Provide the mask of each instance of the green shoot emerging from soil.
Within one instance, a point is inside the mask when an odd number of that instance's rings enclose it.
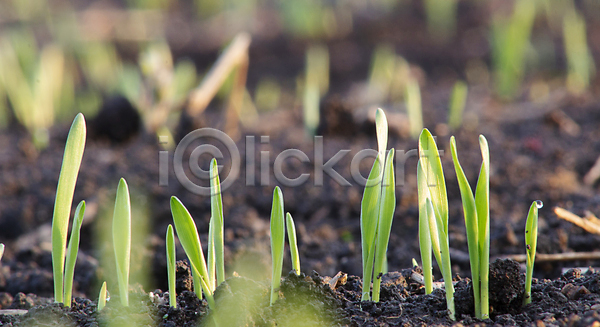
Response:
[[[376,126],[378,145],[379,150],[366,184],[361,205],[361,233],[363,272],[363,280],[362,301],[371,300],[370,289],[373,281],[373,289],[372,300],[378,303],[381,282],[393,216],[395,209],[395,184],[393,166],[394,149],[390,149],[386,160],[385,152],[387,145],[388,129],[387,120],[382,109],[378,109],[376,115]]]
[[[128,297],[129,287],[130,254],[131,246],[131,207],[129,190],[125,179],[121,178],[117,190],[114,211],[112,228],[113,236],[113,240],[119,289],[121,302],[124,307],[129,305]]]
[[[490,242],[489,221],[489,150],[487,141],[483,135],[480,135],[479,140],[483,160],[476,189],[474,196],[467,179],[458,159],[456,147],[456,142],[453,136],[450,141],[451,151],[462,199],[468,243],[475,307],[475,313],[478,319],[485,319],[489,318],[489,246]]]
[[[272,264],[272,280],[270,302],[271,305],[276,302],[279,296],[279,290],[281,279],[283,259],[285,236],[285,228],[283,195],[279,187],[275,187],[273,197],[272,208],[270,222],[271,242]]]
[[[5,247],[6,246],[2,243],[0,243],[0,261],[4,253]]]
[[[215,253],[216,275],[217,280],[216,287],[225,280],[224,259],[224,242],[223,238],[224,232],[224,223],[221,193],[220,182],[218,172],[217,160],[213,158],[210,164],[210,174],[211,196],[211,214],[214,221],[212,232],[212,235],[209,235],[213,243]]]
[[[75,213],[73,222],[72,231],[67,250],[64,283],[64,302],[65,306],[70,307],[72,298],[72,290],[75,265],[79,247],[80,235],[80,231],[84,216],[85,210],[85,201],[81,201],[77,207]]]
[[[457,81],[454,85],[450,99],[449,110],[448,124],[451,129],[454,130],[458,129],[462,124],[462,117],[463,113],[466,103],[468,91],[468,88],[466,83],[462,81]]]
[[[101,289],[99,293],[98,303],[97,310],[100,311],[106,306],[108,292],[107,290],[107,286],[106,281],[104,281],[101,287]]]
[[[300,261],[298,248],[297,243],[297,239],[295,226],[294,221],[289,211],[286,215],[286,225],[289,242],[291,259],[292,261],[292,267],[296,274],[300,275],[301,272],[300,267]]]
[[[176,232],[182,246],[191,263],[191,269],[198,277],[199,281],[194,280],[194,283],[198,282],[201,286],[209,306],[213,310],[215,307],[213,295],[214,290],[210,287],[208,271],[196,226],[193,219],[188,211],[178,198],[174,196],[171,199],[171,210]],[[196,291],[199,298],[203,295]]]
[[[422,109],[422,105],[420,89],[419,84],[417,80],[412,77],[406,85],[406,91],[405,98],[409,122],[410,132],[411,136],[414,138],[418,137],[420,132],[423,127]]]
[[[419,160],[417,168],[417,174],[419,202],[419,237],[423,263],[424,277],[430,278],[431,264],[431,254],[427,252],[429,247],[433,250],[434,255],[442,272],[445,286],[447,307],[450,313],[450,319],[455,320],[454,292],[449,251],[448,228],[448,202],[444,176],[440,158],[436,143],[428,129],[423,129],[419,139]],[[426,283],[432,283],[431,279],[426,279]],[[426,290],[431,289],[426,286]]]
[[[67,140],[57,188],[52,225],[52,256],[54,283],[54,290],[55,302],[64,303],[64,291],[63,284],[67,234],[69,219],[75,186],[84,150],[86,137],[86,128],[84,116],[80,113],[75,118],[70,129]]]
[[[169,305],[174,308],[178,307],[177,306],[176,295],[176,265],[175,248],[174,233],[173,228],[171,224],[169,224],[167,229],[166,238],[166,245],[167,267],[168,280],[169,296]]]
[[[525,292],[523,301],[523,305],[531,304],[531,291],[532,277],[535,258],[537,242],[538,226],[538,209],[543,207],[542,201],[538,200],[532,203],[527,217],[525,234],[526,250],[526,271]]]

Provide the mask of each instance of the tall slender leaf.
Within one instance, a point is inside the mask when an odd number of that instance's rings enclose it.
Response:
[[[375,249],[376,253],[375,258],[373,286],[373,301],[378,302],[380,295],[380,288],[381,280],[384,270],[384,266],[389,240],[394,212],[396,204],[395,189],[395,179],[393,167],[394,149],[390,149],[385,164],[382,191],[380,201],[379,217],[377,237],[377,241]]]
[[[526,222],[525,238],[526,246],[526,274],[525,291],[523,305],[531,303],[531,287],[533,270],[537,245],[538,225],[538,209],[542,207],[543,203],[539,201],[534,201],[530,207]]]
[[[54,284],[54,290],[55,302],[63,303],[63,294],[64,296],[63,283],[67,232],[74,191],[84,150],[86,137],[86,127],[84,117],[80,112],[75,118],[71,126],[66,143],[57,189],[52,224],[52,232],[51,236],[52,248],[52,257]]]
[[[71,235],[68,246],[67,251],[64,282],[64,301],[65,306],[70,307],[72,299],[72,292],[74,272],[80,240],[80,231],[84,216],[85,210],[85,201],[81,201],[77,207],[75,212]]]
[[[277,301],[278,297],[282,271],[285,236],[284,204],[283,200],[283,196],[280,188],[276,186],[274,190],[270,223],[271,239],[272,267],[272,282],[270,302],[271,305]]]
[[[174,235],[173,227],[170,223],[167,228],[166,239],[166,246],[167,268],[168,279],[169,297],[169,303],[171,307],[175,308],[177,307],[176,290],[176,257]]]
[[[300,267],[300,261],[298,248],[297,243],[296,231],[294,221],[289,211],[286,215],[286,227],[289,241],[291,260],[292,258],[292,266],[297,275],[300,275],[301,272]]]
[[[481,168],[475,193],[475,199],[477,214],[479,252],[479,256],[481,288],[481,317],[485,319],[489,318],[489,257],[490,235],[489,208],[489,149],[487,141],[483,135],[479,135],[479,142],[483,160]]]
[[[433,290],[432,257],[432,249],[429,225],[429,219],[427,215],[426,199],[429,197],[429,192],[426,178],[425,177],[425,173],[419,160],[417,167],[418,198],[419,210],[419,244],[422,263],[425,288],[426,294],[430,294]]]
[[[131,207],[129,191],[125,179],[121,178],[117,190],[114,211],[112,228],[113,238],[113,244],[115,256],[119,290],[121,302],[123,306],[129,306],[128,298],[129,284],[130,257],[131,243]]]
[[[212,219],[215,219],[213,233],[212,237],[213,237],[216,261],[216,268],[217,286],[225,280],[224,259],[224,241],[223,237],[224,233],[224,223],[221,193],[220,182],[218,172],[218,168],[216,159],[212,158],[210,166],[211,203],[211,211]]]
[[[448,233],[448,202],[445,181],[440,157],[435,140],[428,129],[423,129],[419,138],[419,159],[422,163],[422,167],[424,171],[431,197],[431,201],[435,211],[436,216],[443,222],[443,229],[446,234]]]

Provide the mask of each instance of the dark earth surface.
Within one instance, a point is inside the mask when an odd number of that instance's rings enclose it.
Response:
[[[443,289],[426,296],[420,284],[413,279],[412,259],[420,260],[417,235],[416,154],[417,142],[409,137],[404,108],[382,105],[390,123],[389,147],[396,148],[397,203],[388,252],[389,273],[383,277],[382,303],[360,302],[361,253],[359,216],[363,187],[351,179],[350,163],[357,151],[376,148],[374,124],[368,117],[374,108],[357,100],[349,81],[367,76],[369,53],[375,44],[389,42],[422,73],[423,123],[436,135],[439,148],[449,154],[449,136],[456,135],[459,155],[469,181],[474,185],[481,162],[477,135],[484,134],[489,142],[491,159],[490,196],[491,230],[491,258],[525,253],[524,231],[527,209],[533,200],[542,200],[545,205],[540,211],[538,253],[585,252],[600,248],[600,238],[557,218],[551,209],[558,205],[582,216],[585,210],[600,214],[599,183],[588,185],[582,181],[600,154],[600,105],[597,82],[588,94],[573,97],[560,88],[552,89],[547,99],[534,103],[522,95],[510,104],[496,100],[487,86],[471,85],[463,127],[451,133],[447,126],[447,104],[451,86],[471,59],[491,60],[483,29],[490,13],[474,5],[463,5],[455,41],[440,45],[427,39],[420,10],[389,15],[375,21],[367,16],[356,17],[357,29],[347,38],[328,41],[332,56],[331,91],[323,101],[319,134],[323,136],[323,157],[325,162],[341,150],[351,150],[333,167],[352,185],[343,187],[326,174],[320,186],[315,176],[315,141],[304,134],[301,108],[294,104],[261,115],[257,124],[241,127],[237,146],[241,154],[240,175],[223,193],[226,271],[231,278],[217,290],[218,312],[209,313],[205,303],[192,294],[185,274],[179,276],[178,309],[169,309],[164,292],[167,288],[164,234],[172,220],[168,198],[176,194],[195,218],[202,244],[206,244],[210,214],[210,199],[190,192],[176,178],[173,166],[173,149],[167,150],[139,126],[121,101],[112,99],[98,119],[88,119],[89,133],[73,204],[86,199],[87,205],[75,275],[74,294],[77,298],[70,310],[51,303],[53,294],[50,228],[55,193],[68,125],[53,127],[49,148],[36,152],[23,128],[15,125],[0,133],[0,240],[7,245],[0,266],[0,309],[30,309],[24,316],[0,315],[0,322],[6,326],[129,325],[138,320],[140,326],[212,325],[218,319],[237,319],[219,325],[274,326],[312,326],[316,325],[387,326],[449,325]],[[457,317],[461,324],[589,326],[600,319],[600,274],[591,268],[585,273],[572,269],[563,274],[563,268],[600,266],[600,260],[541,262],[535,265],[532,304],[521,308],[525,268],[512,261],[498,261],[492,265],[491,286],[492,319],[481,322],[472,317],[467,244],[459,190],[450,156],[442,155],[450,205],[449,238],[456,285]],[[282,300],[268,307],[268,281],[270,274],[269,216],[274,185],[281,185],[286,207],[296,222],[302,271],[310,276],[287,275],[282,284]],[[119,306],[110,231],[115,188],[120,177],[126,178],[132,194],[134,232],[132,246],[132,309]],[[302,71],[305,42],[257,38],[250,50],[249,89],[262,73],[289,75]],[[224,127],[222,104],[216,102],[200,117],[183,117],[175,133],[179,139],[198,127]],[[288,178],[310,173],[309,181],[298,187],[287,187],[278,182],[273,171],[275,156],[287,149],[301,149],[311,160],[307,164],[291,158],[283,162],[282,170]],[[107,281],[112,298],[103,312],[96,312],[95,301],[102,281]],[[159,151],[169,151],[168,186],[159,186]],[[209,67],[217,52],[191,53],[189,49],[178,49],[194,57],[199,67]],[[261,183],[261,151],[268,151],[268,183]],[[348,274],[345,282],[331,286],[326,282],[339,271]],[[222,182],[231,169],[229,154],[225,153]],[[365,158],[359,167],[365,177],[373,161]],[[200,166],[207,170],[210,156],[200,156]],[[591,42],[591,52],[598,58],[598,42]],[[590,21],[589,31],[600,31],[597,21]],[[249,154],[254,154],[254,168],[246,163]],[[284,272],[292,268],[286,253]],[[255,147],[248,147],[247,137],[254,137]],[[197,142],[186,149],[186,161]],[[186,258],[179,245],[177,259]],[[190,177],[195,183],[206,185],[205,181]],[[188,165],[183,165],[188,177],[192,175]],[[261,136],[269,136],[269,140],[261,144]],[[155,290],[152,297],[142,291]],[[457,42],[470,51],[458,49]],[[525,95],[531,84],[523,85]]]

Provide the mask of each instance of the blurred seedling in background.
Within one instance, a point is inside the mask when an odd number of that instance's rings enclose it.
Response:
[[[457,130],[462,124],[464,108],[465,108],[468,92],[468,88],[466,83],[462,81],[457,81],[454,85],[451,95],[449,103],[448,124],[451,130]]]
[[[3,34],[0,38],[0,87],[8,100],[18,121],[27,129],[31,136],[33,143],[37,149],[44,149],[49,144],[49,128],[53,125],[56,114],[64,104],[62,100],[65,93],[74,94],[72,80],[65,79],[65,56],[61,47],[56,44],[46,44],[38,54],[36,41],[32,34],[26,30]],[[3,97],[0,101],[4,101]]]
[[[329,88],[329,53],[327,47],[323,45],[312,45],[307,49],[305,59],[305,71],[303,93],[303,113],[305,130],[308,136],[314,136],[320,121],[320,101],[322,96],[326,94]]]
[[[494,70],[495,91],[502,98],[510,100],[516,96],[520,88],[525,69],[526,56],[530,45],[530,38],[533,25],[536,15],[536,2],[528,0],[516,0],[514,6],[512,14],[508,17],[502,17],[501,14],[495,14],[492,19],[492,59]]]
[[[438,42],[447,42],[452,36],[453,38],[456,29],[457,11],[458,0],[425,0],[424,5],[426,13],[427,27],[428,32],[433,39]]]
[[[592,78],[595,73],[595,67],[593,58],[587,44],[586,23],[583,17],[579,14],[575,8],[570,7],[565,14],[563,18],[563,39],[568,68],[568,72],[566,84],[569,91],[578,94],[584,92],[588,87]]]

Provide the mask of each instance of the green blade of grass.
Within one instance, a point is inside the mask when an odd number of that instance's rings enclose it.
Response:
[[[425,177],[425,173],[419,160],[417,168],[418,195],[419,211],[419,244],[423,270],[423,274],[426,294],[430,294],[433,290],[432,257],[432,247],[429,226],[429,219],[427,215],[426,200],[429,196],[427,181]]]
[[[483,162],[481,168],[475,193],[475,200],[477,213],[479,260],[480,267],[479,272],[481,283],[480,293],[481,309],[481,316],[483,320],[489,318],[489,258],[490,236],[489,207],[489,149],[487,141],[483,135],[479,135],[479,140]]]
[[[54,284],[54,290],[55,302],[63,303],[63,282],[67,234],[69,219],[75,186],[84,150],[86,137],[86,128],[84,116],[80,113],[75,118],[71,126],[66,143],[57,189],[53,216],[51,237],[52,247],[52,257]]]
[[[218,172],[218,168],[216,159],[212,158],[210,166],[211,203],[211,214],[213,219],[215,219],[213,233],[215,256],[217,282],[216,287],[225,280],[224,259],[224,241],[223,237],[224,231],[224,223],[221,193],[220,182]]]
[[[381,194],[382,166],[378,156],[373,165],[367,181],[363,195],[360,218],[363,267],[363,280],[362,301],[370,300],[370,286],[372,278],[375,243],[377,227],[377,223],[379,214],[379,201]]]
[[[211,289],[208,282],[209,276],[200,241],[196,226],[189,212],[177,197],[172,196],[170,201],[172,214],[176,232],[182,246],[190,261],[192,270],[199,277],[201,286],[210,308],[214,309],[213,289]]]
[[[284,241],[285,243],[284,208],[283,196],[279,187],[275,187],[273,195],[273,199],[270,223],[271,239],[272,269],[272,283],[270,301],[271,305],[278,300],[281,278],[283,261]]]
[[[68,246],[66,260],[64,282],[64,302],[65,306],[69,307],[71,306],[74,272],[80,240],[80,231],[84,216],[85,210],[85,201],[81,201],[77,207],[75,213],[72,228],[71,235]]]
[[[451,129],[454,130],[458,129],[462,123],[462,117],[463,113],[466,103],[468,91],[468,88],[466,83],[462,81],[457,81],[454,85],[450,99],[449,112],[448,124]]]
[[[382,191],[380,201],[379,217],[377,237],[377,242],[375,248],[376,253],[375,258],[373,286],[373,301],[378,302],[380,295],[380,290],[381,278],[384,272],[384,266],[395,208],[396,204],[395,189],[395,179],[393,167],[394,149],[392,148],[389,152],[385,164]]]
[[[448,228],[447,224],[448,218],[448,202],[445,181],[440,157],[435,140],[428,129],[423,129],[419,138],[419,159],[422,163],[422,167],[425,173],[425,176],[430,193],[432,205],[433,205],[436,216],[443,222],[443,229],[446,235],[448,234]]]
[[[481,318],[480,281],[479,247],[478,234],[477,213],[474,196],[465,174],[460,164],[457,154],[455,137],[452,135],[450,142],[451,151],[462,200],[463,210],[467,235],[470,262],[475,306],[475,313],[478,318]]]
[[[207,254],[207,266],[209,277],[208,283],[213,291],[216,287],[216,258],[214,242],[215,219],[212,216],[209,221],[209,231],[207,249],[208,253]]]
[[[113,243],[115,256],[119,290],[121,302],[123,306],[129,306],[128,298],[129,286],[130,255],[131,245],[131,207],[129,190],[125,179],[121,178],[118,185],[116,196],[114,211],[112,228],[113,238]]]
[[[525,292],[523,301],[523,305],[531,304],[531,291],[532,277],[535,258],[537,244],[538,224],[538,210],[543,204],[539,201],[534,201],[530,207],[526,222],[525,238],[526,246],[526,273]]]
[[[301,272],[300,267],[300,261],[298,248],[297,243],[296,231],[294,221],[289,211],[286,215],[286,225],[289,242],[290,248],[290,253],[292,261],[292,267],[297,275],[300,275]]]
[[[101,311],[106,305],[108,291],[107,290],[107,286],[106,281],[104,281],[101,287],[99,294],[97,309],[97,311]]]
[[[2,243],[0,243],[0,261],[3,256],[5,248],[5,245]]]
[[[166,246],[167,268],[168,279],[169,297],[169,303],[171,307],[175,308],[177,307],[176,290],[176,257],[174,235],[173,227],[170,223],[167,228],[166,239]]]

